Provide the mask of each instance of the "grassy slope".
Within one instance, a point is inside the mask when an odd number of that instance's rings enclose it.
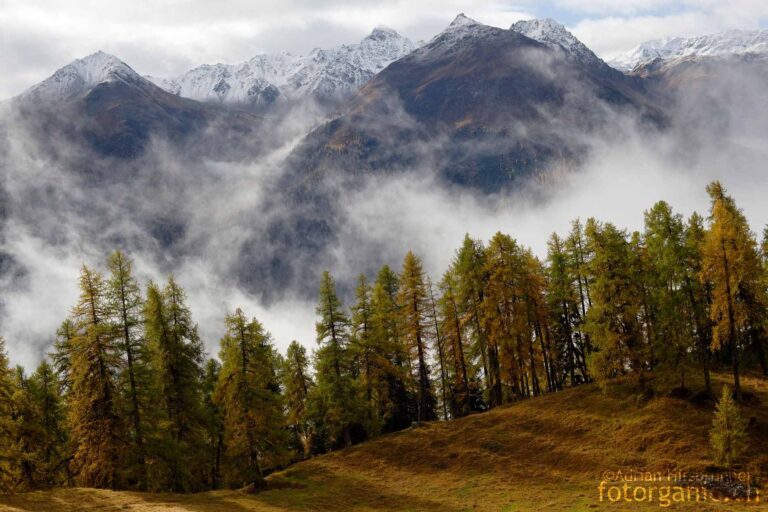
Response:
[[[679,469],[702,472],[710,463],[707,435],[712,412],[676,398],[657,398],[641,406],[618,385],[603,393],[590,385],[527,401],[448,423],[435,422],[301,463],[271,477],[274,482],[293,486],[249,496],[232,490],[184,496],[76,489],[31,493],[0,499],[0,510],[47,511],[103,510],[164,511],[285,511],[289,510],[430,511],[456,512],[465,510],[514,511],[659,510],[659,505],[618,504],[598,501],[597,485],[603,471]],[[757,396],[761,404],[744,407],[745,416],[756,418],[750,429],[750,465],[768,471],[768,381],[746,377],[745,388]],[[768,496],[762,504],[729,504],[726,510],[768,510]],[[686,506],[672,505],[677,510],[724,510],[723,506],[695,504]],[[717,387],[725,378],[717,378]]]

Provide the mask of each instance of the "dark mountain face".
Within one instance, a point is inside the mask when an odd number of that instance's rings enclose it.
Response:
[[[261,124],[261,118],[241,110],[228,108],[218,105],[206,105],[168,93],[140,76],[124,63],[112,56],[99,52],[62,68],[49,78],[18,97],[12,104],[19,114],[14,121],[21,122],[33,133],[41,133],[43,140],[62,140],[99,156],[128,160],[140,157],[154,139],[178,148],[203,154],[215,150],[221,157],[237,159],[247,154],[256,155],[253,135]],[[207,144],[207,139],[216,138],[216,144]]]
[[[551,165],[574,165],[587,150],[587,136],[607,133],[616,115],[629,114],[658,123],[663,123],[663,116],[652,105],[640,80],[627,77],[603,64],[585,63],[562,51],[545,46],[516,32],[476,24],[446,31],[425,46],[388,66],[360,90],[341,116],[311,133],[294,155],[294,162],[301,174],[329,172],[336,169],[350,173],[387,172],[425,165],[436,168],[447,181],[488,192],[511,186],[518,180],[543,172]]]
[[[239,159],[257,155],[260,148],[257,135],[263,119],[246,111],[201,103],[170,94],[135,74],[100,82],[85,92],[55,103],[39,103],[24,99],[15,105],[19,113],[15,120],[21,120],[30,132],[42,134],[41,140],[63,140],[97,156],[129,160],[141,157],[149,144],[154,140],[163,141],[180,150],[216,158]],[[55,154],[56,148],[52,145],[48,148]]]

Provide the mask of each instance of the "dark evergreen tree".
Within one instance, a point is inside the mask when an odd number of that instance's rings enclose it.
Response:
[[[315,355],[315,365],[317,376],[317,387],[312,395],[316,412],[315,416],[320,415],[326,437],[324,444],[327,449],[340,443],[344,446],[351,446],[353,425],[359,423],[361,406],[356,383],[351,370],[352,363],[349,345],[349,320],[345,314],[343,306],[336,293],[335,284],[329,272],[325,271],[322,276],[318,304],[316,310],[319,320],[316,324],[317,340],[319,347]]]
[[[185,303],[185,294],[172,277],[162,293],[155,284],[148,285],[145,309],[145,333],[150,353],[152,370],[158,399],[164,410],[158,422],[156,445],[157,461],[153,468],[152,480],[156,486],[179,492],[186,492],[201,489],[204,480],[205,454],[204,427],[201,392],[203,352],[196,325],[192,321],[191,314]]]

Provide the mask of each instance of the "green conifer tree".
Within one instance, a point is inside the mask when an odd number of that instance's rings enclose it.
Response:
[[[5,340],[0,336],[0,494],[11,492],[17,483],[16,464],[15,460],[16,454],[14,449],[15,427],[13,419],[14,409],[13,398],[16,390],[12,372],[6,352]]]
[[[287,415],[286,420],[298,446],[300,455],[304,458],[308,458],[311,454],[314,435],[314,427],[311,422],[307,410],[307,399],[314,386],[310,373],[310,364],[306,349],[294,339],[288,347],[283,363],[282,378]]]
[[[229,485],[240,487],[251,485],[258,489],[265,486],[265,470],[280,466],[286,459],[286,448],[287,440],[283,428],[285,423],[279,386],[274,365],[270,336],[256,319],[248,321],[241,310],[237,309],[234,314],[226,317],[227,332],[221,341],[220,357],[222,365],[215,397],[221,408],[224,428],[224,444],[227,463],[225,473]]]
[[[374,385],[378,399],[378,414],[385,432],[397,431],[407,427],[411,424],[414,409],[412,396],[409,392],[409,382],[410,378],[406,364],[408,358],[405,352],[404,334],[397,301],[398,287],[398,276],[385,264],[379,271],[372,291],[371,302],[371,336],[375,359],[374,368],[383,373],[375,380]]]
[[[148,286],[145,310],[145,334],[150,352],[151,366],[155,381],[154,387],[158,400],[163,405],[164,413],[158,425],[158,438],[155,443],[158,460],[149,479],[160,488],[166,488],[178,492],[187,492],[201,489],[205,478],[205,435],[202,411],[202,403],[203,349],[183,291],[171,276],[163,292],[153,283]]]
[[[591,375],[602,381],[623,374],[628,370],[635,376],[641,388],[645,389],[647,366],[650,358],[647,341],[644,336],[641,322],[643,287],[634,274],[633,252],[625,232],[608,223],[601,225],[591,219],[587,224],[586,234],[593,256],[588,268],[594,280],[591,284],[591,308],[588,312],[586,330],[589,334],[596,351],[591,353],[588,361]]]
[[[710,441],[717,463],[726,466],[730,471],[747,446],[747,435],[746,424],[741,415],[738,406],[734,401],[729,386],[724,386],[714,415],[712,427],[710,431]]]
[[[328,437],[325,441],[326,446],[330,448],[339,442],[344,446],[350,446],[352,442],[352,427],[361,419],[359,395],[351,370],[351,356],[349,348],[349,321],[344,312],[344,308],[335,291],[335,284],[329,272],[325,271],[322,276],[318,303],[316,311],[320,319],[316,324],[317,340],[319,347],[315,355],[315,365],[317,377],[317,386],[314,394],[315,408],[321,411],[323,427]]]
[[[68,464],[67,439],[65,410],[61,392],[61,382],[51,366],[47,361],[43,361],[28,380],[28,395],[33,410],[36,434],[31,445],[36,463],[37,474],[36,481],[38,486],[49,487],[62,484],[68,482]]]

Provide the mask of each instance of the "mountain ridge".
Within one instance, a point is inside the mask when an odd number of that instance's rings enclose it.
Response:
[[[693,57],[721,57],[731,55],[758,54],[768,55],[768,29],[761,30],[730,30],[713,34],[690,37],[671,37],[653,40],[642,43],[631,50],[625,53],[607,61],[609,65],[623,72],[629,72],[638,67],[647,65],[656,60],[668,61],[680,58]]]
[[[389,63],[413,51],[418,46],[390,28],[377,27],[359,43],[342,45],[328,49],[316,48],[304,56],[287,53],[271,54],[261,54],[239,64],[225,64],[203,65],[172,78],[148,77],[157,85],[173,94],[201,101],[211,101],[235,104],[268,105],[280,99],[297,99],[309,96],[329,97],[342,96],[353,92]]]

